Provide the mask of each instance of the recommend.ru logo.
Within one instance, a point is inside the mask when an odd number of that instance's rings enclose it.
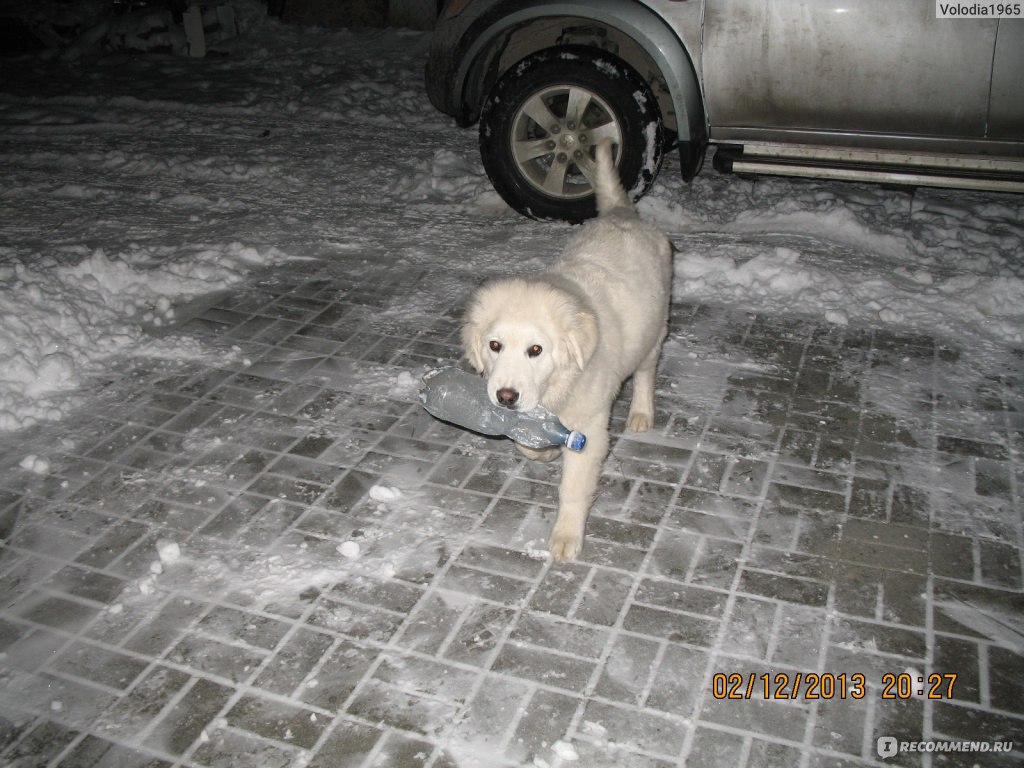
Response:
[[[919,753],[1000,753],[1014,751],[1014,741],[972,741],[968,740],[956,741],[931,740],[925,741],[899,741],[896,737],[888,736],[882,736],[877,739],[876,748],[878,755],[884,759],[891,758],[902,752]]]
[[[898,740],[894,737],[888,736],[884,736],[877,739],[877,751],[880,757],[884,759],[890,758],[896,756],[899,750]]]

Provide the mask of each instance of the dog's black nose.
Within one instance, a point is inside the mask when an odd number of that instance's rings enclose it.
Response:
[[[507,408],[511,408],[514,407],[520,396],[516,390],[509,388],[501,388],[496,393],[496,397],[499,404]]]

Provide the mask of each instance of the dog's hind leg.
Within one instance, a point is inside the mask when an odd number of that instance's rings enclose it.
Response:
[[[654,402],[656,371],[657,365],[660,355],[661,342],[659,341],[650,351],[634,374],[632,384],[633,392],[627,422],[627,427],[636,432],[645,432],[653,426],[654,420]]]

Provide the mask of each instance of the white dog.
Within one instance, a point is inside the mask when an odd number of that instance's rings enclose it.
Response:
[[[572,561],[581,550],[586,520],[609,446],[608,427],[612,404],[625,380],[633,375],[633,394],[627,426],[640,433],[653,424],[656,367],[666,332],[671,278],[671,247],[665,235],[639,219],[614,170],[610,144],[606,141],[597,148],[594,184],[599,213],[571,238],[557,264],[540,274],[520,279],[501,279],[482,286],[473,297],[464,319],[461,338],[470,364],[487,378],[489,396],[496,405],[526,410],[540,404],[553,411],[566,426],[584,433],[588,442],[580,454],[559,448],[537,451],[517,446],[530,458],[551,460],[564,450],[558,514],[548,546],[555,561]]]

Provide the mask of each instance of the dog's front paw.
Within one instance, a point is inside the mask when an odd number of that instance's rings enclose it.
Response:
[[[582,548],[583,539],[582,535],[576,533],[555,531],[552,535],[549,544],[549,551],[554,561],[559,562],[569,562],[575,560]]]
[[[645,432],[649,430],[653,423],[653,415],[645,412],[629,413],[627,425],[633,432]]]

